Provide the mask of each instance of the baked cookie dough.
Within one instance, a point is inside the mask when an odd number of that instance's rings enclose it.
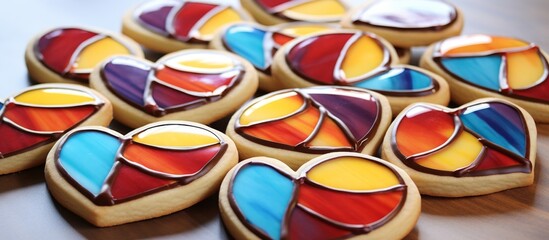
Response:
[[[90,85],[113,102],[115,119],[130,127],[136,128],[152,122],[167,120],[184,120],[198,122],[206,124],[216,121],[236,111],[243,103],[252,98],[257,89],[257,74],[252,65],[243,59],[231,53],[219,51],[198,49],[178,51],[164,56],[155,63],[150,62],[144,59],[126,56],[115,56],[93,70]]]
[[[215,49],[228,51],[237,54],[252,63],[258,72],[259,80],[259,88],[269,92],[282,89],[282,85],[271,78],[271,67],[273,56],[284,44],[296,38],[310,34],[332,30],[339,27],[334,24],[327,24],[300,22],[286,23],[268,27],[263,26],[253,23],[244,22],[231,25],[219,32],[210,43],[210,47]]]
[[[78,128],[63,136],[49,153],[45,169],[45,177],[48,189],[54,198],[63,206],[95,225],[101,227],[117,225],[166,215],[189,207],[202,200],[217,191],[225,174],[237,163],[238,155],[233,142],[222,133],[201,124],[181,121],[163,121],[144,126],[123,136],[107,128],[95,127]]]
[[[222,218],[232,236],[236,239],[345,239],[349,238],[380,239],[403,239],[414,227],[421,211],[421,199],[417,188],[406,172],[390,163],[370,156],[354,153],[333,153],[320,156],[306,163],[296,171],[276,159],[261,157],[251,158],[240,163],[229,172],[223,181],[219,195],[219,204]]]
[[[144,3],[127,11],[123,19],[122,32],[147,48],[157,52],[168,53],[184,49],[199,48],[207,48],[209,42],[217,31],[229,24],[244,21],[250,21],[251,17],[245,12],[229,5],[205,2],[201,1],[177,0],[167,0],[163,1],[153,0]]]
[[[43,164],[49,151],[56,140],[74,127],[91,125],[108,126],[112,119],[112,107],[110,102],[103,96],[91,89],[73,84],[40,84],[25,89],[0,103],[0,160],[0,175],[19,171]]]
[[[255,99],[241,107],[232,117],[227,127],[226,133],[237,145],[241,159],[258,156],[265,156],[279,159],[295,170],[307,161],[322,154],[336,151],[355,152],[370,154],[376,153],[383,136],[391,120],[392,115],[390,106],[386,98],[375,92],[354,88],[331,86],[322,86],[300,89],[290,89],[277,91]]]
[[[537,122],[549,123],[549,74],[548,55],[536,44],[513,38],[478,34],[461,36],[447,39],[432,45],[427,49],[421,59],[421,66],[439,74],[447,80],[450,85],[452,100],[459,104],[465,103],[483,97],[494,97],[503,99],[513,102],[528,111]]]
[[[458,8],[448,2],[436,0],[370,0],[359,7],[355,8],[347,13],[341,20],[341,25],[346,28],[352,28],[375,33],[383,37],[396,46],[408,48],[415,46],[425,46],[440,40],[450,37],[459,35],[463,28],[463,14]]]
[[[275,1],[265,0],[240,0],[241,5],[250,12],[253,17],[260,23],[266,25],[273,25],[282,23],[295,21],[316,22],[338,22],[345,13],[346,11],[346,6],[339,0],[279,0]]]
[[[443,105],[447,105],[450,98],[448,85],[443,78],[429,71],[408,65],[399,65],[397,55],[393,47],[383,39],[375,35],[358,31],[340,30],[309,35],[292,41],[281,48],[275,55],[273,65],[273,78],[287,88],[299,88],[320,85],[336,85],[356,87],[377,91],[388,98],[394,114],[397,114],[409,104],[415,102],[429,102]]]
[[[383,142],[382,157],[406,171],[417,185],[421,193],[434,196],[455,197],[482,195],[518,187],[527,186],[533,183],[536,152],[536,126],[531,116],[523,109],[507,101],[491,98],[476,100],[453,110],[442,106],[423,103],[411,105],[399,115],[388,130]]]
[[[134,41],[127,37],[102,30],[98,30],[79,27],[60,27],[48,30],[36,36],[28,43],[25,53],[25,62],[31,78],[37,82],[46,83],[71,83],[87,85],[89,80],[89,75],[93,68],[108,57],[115,55],[131,55],[139,57],[143,57],[143,53],[141,47]]]

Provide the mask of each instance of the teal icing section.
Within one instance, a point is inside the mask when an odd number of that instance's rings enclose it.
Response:
[[[234,179],[232,189],[232,193],[236,204],[245,218],[253,225],[267,234],[271,239],[280,239],[282,224],[286,211],[291,200],[294,185],[291,179],[280,173],[271,167],[263,165],[249,164],[241,168]]]
[[[114,164],[117,152],[122,142],[116,137],[104,132],[84,130],[84,131],[77,132],[68,137],[62,146],[59,155],[59,161],[61,165],[70,176],[73,179],[95,196],[99,194],[104,183]]]
[[[491,90],[498,91],[500,90],[500,70],[502,62],[502,56],[493,55],[491,56],[467,57],[443,58],[442,57],[441,62],[444,68],[450,72],[458,76],[465,81],[475,85],[483,87]]]
[[[266,62],[266,58],[265,53],[264,44],[266,33],[266,31],[255,28],[251,26],[243,25],[236,25],[226,30],[224,37],[224,41],[228,48],[233,52],[251,62],[256,68],[263,69],[267,69],[269,63]]]
[[[425,90],[433,88],[433,81],[431,77],[425,74],[415,70],[407,68],[397,67],[399,68],[393,68],[380,74],[363,81],[355,83],[354,86],[356,87],[374,90],[387,91],[412,91]]]

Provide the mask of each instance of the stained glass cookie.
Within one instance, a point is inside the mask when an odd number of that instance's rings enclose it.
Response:
[[[253,23],[244,22],[231,25],[219,32],[210,43],[210,47],[215,49],[228,51],[237,54],[252,63],[258,72],[259,78],[259,88],[265,91],[272,91],[279,90],[283,88],[281,84],[271,78],[271,66],[274,54],[286,43],[296,38],[310,34],[332,30],[339,27],[334,24],[328,24],[301,22],[286,23],[268,27]]]
[[[336,151],[355,152],[370,154],[375,153],[390,122],[392,115],[390,106],[386,98],[375,92],[354,88],[329,86],[298,89],[290,89],[277,91],[255,99],[241,107],[232,117],[227,127],[227,135],[233,139],[238,148],[241,159],[258,156],[265,156],[279,159],[295,169],[307,161],[322,154]]]
[[[122,28],[122,32],[131,37],[147,48],[158,52],[167,53],[184,49],[197,48],[206,48],[216,32],[227,25],[233,23],[245,21],[251,21],[251,18],[246,12],[229,5],[188,0],[150,0],[130,10],[124,16]]]
[[[452,100],[461,104],[483,97],[495,97],[510,101],[526,109],[537,122],[549,123],[549,74],[548,55],[538,45],[515,38],[478,34],[450,38],[434,44],[427,49],[421,59],[421,66],[437,73],[447,79],[451,87]]]
[[[225,174],[237,163],[238,155],[233,142],[223,134],[204,125],[181,121],[163,121],[144,126],[124,135],[118,133],[106,128],[96,127],[78,128],[63,136],[50,152],[46,163],[45,177],[48,188],[54,198],[62,205],[93,224],[100,227],[116,225],[162,216],[187,208],[200,201],[217,191]]]
[[[440,40],[450,37],[459,35],[463,27],[463,14],[457,7],[445,1],[435,0],[369,0],[361,6],[353,9],[346,14],[341,21],[341,25],[346,28],[352,28],[375,33],[383,37],[396,46],[409,48],[415,46],[425,46]]]
[[[54,144],[63,134],[76,127],[92,125],[108,126],[112,119],[112,105],[107,99],[92,89],[72,84],[40,84],[23,90],[0,103],[0,175],[19,171],[43,164],[47,154]]]
[[[339,0],[240,0],[241,5],[252,14],[253,17],[260,23],[267,25],[273,25],[293,21],[318,22],[338,22],[345,13],[346,11],[346,6]]]
[[[261,157],[251,158],[240,163],[229,172],[223,181],[219,195],[219,202],[222,218],[230,233],[237,239],[345,239],[349,238],[380,239],[402,239],[413,229],[419,216],[421,205],[418,189],[408,175],[401,169],[383,160],[365,155],[353,153],[332,153],[320,156],[308,162],[295,171],[276,159]]]
[[[487,194],[513,188],[529,185],[533,183],[536,152],[536,126],[530,114],[521,108],[507,101],[491,98],[485,98],[464,105],[458,108],[452,109],[437,105],[421,103],[411,105],[399,115],[388,130],[383,142],[382,153],[383,158],[404,169],[414,181],[422,194],[450,197],[457,197]]]
[[[25,54],[25,61],[31,78],[38,82],[47,83],[73,83],[87,85],[89,81],[89,75],[94,67],[107,58],[114,55],[131,55],[139,57],[143,57],[143,53],[141,47],[130,38],[105,31],[76,27],[59,27],[44,32],[32,39],[27,46]]]
[[[398,64],[399,59],[393,47],[383,39],[373,34],[350,30],[340,30],[309,35],[292,41],[281,48],[275,55],[273,65],[273,78],[288,88],[299,88],[320,85],[336,85],[362,88],[377,91],[388,98],[394,114],[398,114],[404,107],[414,102],[429,102],[443,105],[447,105],[450,98],[448,85],[443,78],[429,71],[412,66]]]
[[[208,124],[236,111],[246,101],[252,98],[257,88],[257,74],[252,65],[242,58],[230,53],[212,50],[199,50],[178,51],[164,56],[155,63],[139,58],[124,56],[112,57],[94,70],[91,77],[91,87],[102,93],[113,102],[115,119],[131,127],[138,127],[149,123],[165,120],[186,120]]]

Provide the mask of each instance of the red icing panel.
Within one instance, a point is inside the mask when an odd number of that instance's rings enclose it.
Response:
[[[239,75],[240,71],[238,70],[231,71],[220,74],[204,74],[185,72],[172,69],[168,67],[166,67],[156,72],[156,77],[161,80],[165,82],[183,89],[196,92],[212,92],[217,89],[224,86],[229,86],[235,77]]]
[[[263,7],[268,10],[272,10],[270,9],[276,7],[279,5],[289,2],[293,1],[291,0],[257,0],[258,3]]]
[[[351,232],[338,228],[335,226],[327,223],[311,215],[300,208],[296,207],[292,212],[289,221],[288,238],[291,239],[338,239],[347,236],[351,235]]]
[[[337,79],[335,79],[334,72],[338,58],[345,45],[354,34],[349,33],[347,34],[332,34],[309,38],[308,40],[302,41],[292,48],[287,55],[287,60],[291,68],[299,74],[307,78],[329,85],[336,83]]]
[[[178,11],[173,20],[173,26],[175,33],[171,33],[177,38],[188,39],[193,28],[202,17],[217,6],[217,5],[203,3],[193,2],[186,2],[179,11]]]
[[[88,105],[84,106],[60,108],[51,108],[31,107],[9,104],[6,108],[4,115],[8,119],[25,128],[35,131],[64,131],[73,127],[93,114],[96,110],[95,106]]]
[[[2,136],[2,140],[0,140],[0,155],[5,157],[17,151],[25,149],[44,142],[50,140],[53,136],[34,134],[22,131],[7,124],[0,121],[0,136]]]
[[[122,154],[129,160],[144,166],[152,170],[164,173],[179,175],[193,175],[197,173],[216,156],[220,149],[220,145],[215,145],[208,147],[192,150],[171,150],[155,148],[135,143],[136,144],[128,144]]]
[[[272,38],[274,42],[281,46],[294,39],[295,38],[279,33],[275,33],[277,32],[273,33]]]
[[[172,180],[167,180],[154,177],[147,175],[132,167],[121,164],[116,175],[113,180],[111,187],[111,193],[115,201],[118,201],[137,196],[142,194],[173,183],[176,181]]]
[[[386,217],[398,207],[403,198],[404,194],[402,190],[396,190],[384,192],[368,193],[358,193],[342,192],[313,186],[307,183],[300,185],[297,203],[317,213],[334,221],[346,224],[367,225],[373,224],[381,220]]]
[[[510,157],[506,154],[502,153],[490,148],[486,148],[486,154],[478,165],[471,171],[475,172],[476,171],[491,170],[509,167],[518,166],[522,165],[523,163],[516,160]]]
[[[548,77],[544,79],[541,83],[533,87],[527,89],[521,90],[512,90],[514,94],[525,97],[543,100],[549,102],[549,75]]]
[[[166,109],[183,105],[188,105],[205,100],[199,97],[192,96],[176,90],[167,87],[153,82],[151,86],[151,94],[153,98],[159,106]]]

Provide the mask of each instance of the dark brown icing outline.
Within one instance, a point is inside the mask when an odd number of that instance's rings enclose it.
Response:
[[[530,135],[526,121],[521,111],[514,106],[501,101],[490,100],[486,101],[478,102],[472,105],[454,110],[448,111],[448,110],[420,103],[413,105],[413,107],[425,107],[434,110],[440,110],[446,113],[452,114],[457,132],[456,130],[445,144],[433,149],[407,157],[401,153],[396,142],[396,132],[405,114],[401,114],[395,121],[395,125],[391,130],[391,147],[392,151],[403,164],[415,170],[429,174],[441,176],[449,176],[458,178],[463,177],[469,177],[484,176],[514,173],[532,173],[533,167],[530,159]],[[458,115],[468,108],[482,103],[503,103],[508,106],[513,108],[520,115],[522,124],[525,128],[526,149],[525,154],[525,158],[521,156],[495,144],[482,137],[462,124]],[[456,136],[465,131],[476,137],[483,146],[481,151],[475,160],[469,166],[452,172],[432,169],[420,165],[415,162],[415,159],[439,152],[455,141]],[[486,150],[488,147],[512,158],[522,165],[472,172],[483,159],[486,154]]]
[[[250,165],[262,165],[272,168],[280,174],[285,176],[293,182],[294,186],[292,192],[292,197],[286,210],[283,221],[281,224],[281,239],[288,239],[289,219],[294,208],[298,207],[313,217],[333,227],[351,232],[351,234],[340,237],[347,238],[362,234],[366,234],[376,229],[381,227],[398,215],[407,200],[408,188],[401,176],[391,167],[377,160],[371,158],[354,156],[350,156],[375,162],[386,167],[397,177],[400,184],[389,188],[373,191],[367,191],[367,193],[377,193],[393,191],[402,191],[402,199],[396,208],[389,214],[384,217],[379,221],[367,226],[357,228],[347,224],[338,222],[333,220],[329,220],[318,214],[314,213],[308,209],[299,205],[297,201],[299,186],[305,182],[309,183],[316,188],[319,187],[334,190],[333,188],[321,185],[307,178],[306,173],[316,166],[328,161],[348,156],[334,156],[323,160],[300,171],[299,177],[295,178],[283,170],[276,166],[260,161],[251,161],[245,164],[239,165],[232,174],[229,184],[227,196],[232,210],[245,227],[262,239],[269,239],[269,236],[249,222],[243,214],[237,204],[233,194],[233,183],[239,171],[244,167]],[[337,191],[360,194],[362,192],[356,192],[344,190],[339,190],[335,189]]]
[[[209,129],[193,125],[178,123],[165,123],[152,126],[136,133],[131,136],[125,135],[121,136],[112,134],[99,129],[85,129],[68,134],[60,140],[57,148],[55,149],[54,158],[55,165],[61,176],[90,201],[98,206],[110,206],[126,202],[159,192],[186,185],[199,178],[207,174],[220,160],[228,149],[228,145],[221,136]],[[175,177],[171,174],[149,171],[143,169],[132,164],[128,164],[126,159],[122,156],[122,151],[128,143],[132,143],[132,136],[151,128],[159,127],[164,125],[178,125],[196,127],[208,131],[218,138],[219,143],[200,147],[196,149],[208,147],[220,144],[220,149],[216,155],[194,175]],[[96,197],[82,186],[66,172],[59,160],[59,155],[62,148],[68,138],[75,134],[84,131],[94,131],[104,133],[118,138],[121,143],[116,155],[117,155],[111,170],[103,183],[101,192]],[[175,182],[123,199],[114,199],[110,193],[111,185],[119,170],[122,164],[147,175],[166,180],[172,180]],[[147,147],[160,148],[155,146],[146,145]]]

